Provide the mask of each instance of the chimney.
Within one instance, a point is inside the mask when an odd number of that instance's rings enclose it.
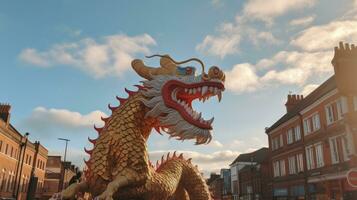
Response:
[[[287,97],[287,101],[285,105],[287,110],[287,112],[289,112],[293,110],[298,103],[302,100],[303,100],[303,95],[298,95],[294,94],[294,95],[289,94]]]
[[[10,112],[11,106],[8,104],[1,104],[0,102],[0,119],[4,121],[8,126],[10,122]]]
[[[331,62],[334,67],[336,81],[338,90],[342,95],[355,94],[357,93],[357,78],[356,80],[357,72],[357,47],[353,44],[346,43],[340,42],[338,47],[334,48],[335,53],[333,58]]]

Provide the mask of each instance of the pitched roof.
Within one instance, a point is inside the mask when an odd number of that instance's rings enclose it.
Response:
[[[294,109],[293,109],[289,112],[288,112],[284,115],[270,127],[266,129],[266,133],[268,133],[272,131],[278,127],[285,122],[291,119],[297,115],[298,115],[300,111],[301,111],[316,101],[323,96],[336,88],[337,88],[336,81],[335,82],[335,77],[334,75],[331,77],[312,92],[297,104]]]
[[[241,154],[229,165],[233,165],[234,163],[241,162],[255,162],[260,163],[267,159],[269,151],[267,147],[264,147],[250,153]]]

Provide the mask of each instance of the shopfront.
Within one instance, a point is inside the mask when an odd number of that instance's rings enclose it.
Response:
[[[273,199],[276,200],[288,200],[288,189],[286,188],[274,188],[273,193]]]

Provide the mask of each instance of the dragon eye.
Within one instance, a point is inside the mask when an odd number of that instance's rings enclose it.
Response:
[[[219,72],[219,68],[217,67],[213,67],[213,72],[214,74],[218,74]]]

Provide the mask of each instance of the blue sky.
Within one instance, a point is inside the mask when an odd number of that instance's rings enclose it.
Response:
[[[128,64],[134,58],[144,59],[144,55],[159,53],[169,54],[178,60],[194,57],[200,58],[208,65],[219,65],[227,74],[226,91],[220,104],[214,99],[194,106],[208,117],[214,116],[214,141],[208,146],[194,146],[192,142],[179,142],[154,133],[148,142],[152,160],[168,150],[179,150],[192,157],[204,172],[213,171],[226,166],[240,153],[247,152],[267,145],[267,138],[264,132],[264,128],[271,125],[286,111],[284,105],[288,92],[307,94],[334,73],[330,62],[333,54],[332,49],[340,41],[355,42],[357,38],[357,28],[356,16],[357,2],[350,0],[333,1],[323,0],[274,0],[270,1],[260,0],[237,1],[231,0],[163,1],[65,1],[1,1],[0,6],[0,65],[1,69],[0,88],[0,101],[12,104],[12,123],[22,132],[29,131],[33,140],[39,140],[49,149],[51,154],[61,154],[65,145],[55,138],[64,137],[71,139],[69,146],[71,152],[69,159],[82,166],[83,146],[89,147],[87,136],[94,137],[93,123],[100,124],[100,116],[108,114],[107,103],[116,104],[115,95],[126,96],[123,88],[135,89],[131,86],[141,81]],[[157,65],[157,60],[146,60],[153,65]]]

